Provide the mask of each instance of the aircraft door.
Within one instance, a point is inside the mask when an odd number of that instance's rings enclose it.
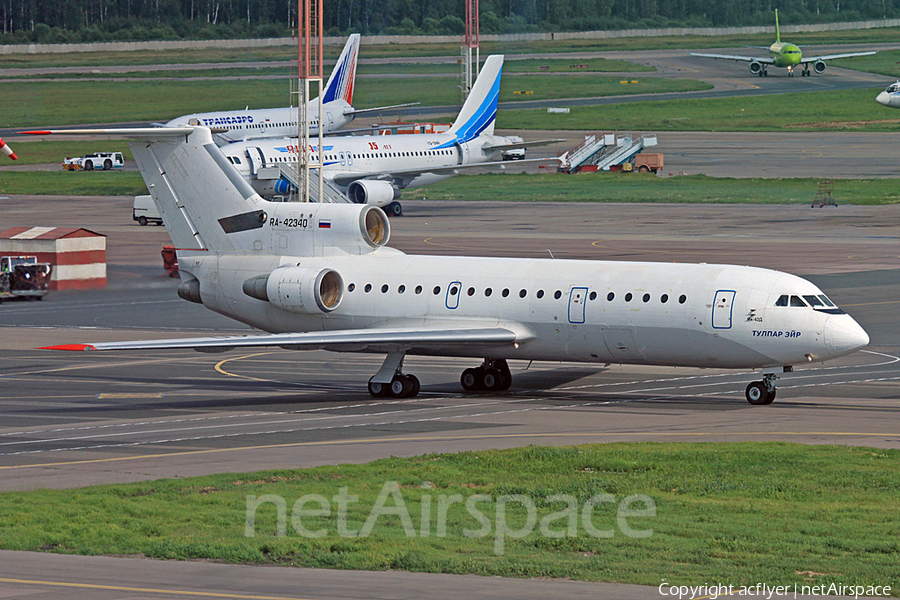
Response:
[[[462,287],[461,282],[455,281],[448,284],[445,302],[446,308],[453,310],[459,307],[459,299],[462,293]]]
[[[324,131],[328,132],[332,131],[334,128],[334,120],[333,116],[331,112],[326,112],[327,124],[327,129]]]
[[[340,163],[342,166],[346,166],[346,160],[345,153],[342,151],[339,152],[339,157]]]
[[[348,151],[347,154],[347,162],[348,166],[349,166],[353,164],[353,153]]]
[[[633,329],[629,327],[611,327],[602,329],[603,340],[611,357],[613,362],[620,361],[640,361],[643,357],[641,350],[636,343]]]
[[[457,143],[456,146],[458,153],[458,165],[469,164],[469,153],[468,144],[461,144]]]
[[[570,292],[568,307],[568,319],[569,323],[577,324],[585,322],[585,305],[588,289],[587,287],[573,287]]]
[[[718,290],[714,301],[712,319],[712,327],[715,329],[730,329],[732,326],[732,317],[734,297],[736,292],[731,290]]]
[[[247,153],[250,161],[252,174],[257,176],[259,169],[265,167],[265,160],[261,150],[259,147],[247,147]]]

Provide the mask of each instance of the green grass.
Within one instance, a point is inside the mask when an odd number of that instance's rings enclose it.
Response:
[[[900,78],[900,50],[883,50],[872,56],[856,57],[831,61],[831,65],[840,67],[881,74],[894,78]]]
[[[0,114],[0,127],[41,127],[102,122],[167,121],[177,116],[202,111],[230,110],[249,105],[255,108],[286,106],[289,101],[288,80],[225,81],[200,79],[180,81],[124,81],[20,82],[8,89],[4,97],[4,107]],[[508,81],[501,90],[500,101],[523,98],[512,94],[514,90],[534,91],[533,99],[708,89],[711,85],[696,81],[641,77],[638,84],[621,85],[618,78],[580,74],[576,75],[524,75]],[[457,104],[461,101],[457,76],[430,77],[425,86],[420,79],[374,79],[357,88],[353,104],[359,108],[419,101],[426,105]]]
[[[499,110],[496,127],[508,129],[548,129],[654,131],[831,131],[837,129],[868,131],[900,131],[900,114],[875,102],[874,98],[883,88],[799,93],[707,99],[683,99],[582,107],[572,107],[568,114],[548,114],[546,110]]]
[[[112,152],[122,152],[127,160],[133,159],[126,141],[118,140],[101,140],[93,141],[71,140],[42,140],[26,141],[18,140],[9,144],[16,151],[18,158],[14,163],[4,159],[0,166],[55,163],[59,163],[61,168],[64,158],[80,156],[97,151]],[[0,179],[4,171],[0,167]]]
[[[799,584],[890,585],[895,596],[900,588],[900,523],[896,518],[900,479],[900,451],[781,443],[652,444],[618,443],[560,448],[537,447],[377,460],[371,463],[157,481],[66,490],[0,493],[0,546],[7,549],[95,555],[107,554],[346,569],[397,570],[608,581],[658,586],[662,578],[674,586],[710,582],[739,585],[788,585]],[[543,536],[538,528],[519,539],[500,535],[502,555],[497,554],[497,499],[518,494],[536,505],[536,523],[549,518],[549,532],[563,532],[563,537]],[[361,530],[379,494],[397,490],[382,506],[397,508],[400,497],[412,520],[412,530],[405,534],[400,516],[380,516],[367,538],[338,536],[336,496],[343,487],[359,501],[347,504],[345,527],[353,532]],[[328,501],[330,515],[295,516],[307,530],[325,530],[322,538],[299,536],[290,514],[295,501],[312,493]],[[279,536],[273,503],[257,509],[253,537],[245,536],[248,496],[278,495],[286,501],[286,535]],[[631,538],[617,521],[617,505],[630,495],[645,495],[655,506],[655,514],[627,517],[626,526],[650,535]],[[438,535],[440,498],[455,494],[464,500],[478,494],[490,499],[473,505],[487,518],[489,531],[459,502],[446,510],[446,535]],[[588,499],[605,493],[614,501],[595,505],[591,524],[612,537],[597,537],[587,534],[581,512]],[[568,508],[566,503],[546,499],[555,494],[569,496],[577,512],[573,536],[566,535],[567,517],[549,514]],[[509,502],[505,515],[510,528],[519,529],[527,520],[523,503]],[[423,512],[431,516],[421,536]],[[482,528],[483,537],[465,536]],[[318,503],[299,506],[308,510],[319,507]],[[646,509],[642,500],[630,508]]]
[[[567,174],[547,173],[543,174],[486,174],[455,177],[429,186],[404,192],[403,199],[522,201],[599,202],[735,203],[775,204],[794,203],[807,204],[814,200],[819,180],[811,178],[771,179],[743,179],[710,177],[702,175],[667,177],[634,173],[601,173]],[[833,191],[839,204],[884,205],[900,203],[900,179],[837,179]]]
[[[86,195],[90,196],[135,195],[147,194],[147,188],[139,172],[133,171],[97,171],[89,172],[79,171],[73,172],[61,171],[17,172],[0,170],[0,194],[53,195]]]

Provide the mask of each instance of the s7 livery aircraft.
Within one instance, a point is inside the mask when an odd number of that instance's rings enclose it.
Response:
[[[883,105],[894,108],[900,108],[900,81],[897,82],[887,87],[884,91],[879,93],[876,97],[877,102]]]
[[[218,136],[226,142],[251,139],[287,137],[298,134],[298,111],[297,107],[278,108],[197,113],[178,117],[166,123],[166,127],[195,126],[207,126],[215,129]],[[322,95],[324,125],[323,134],[329,134],[349,124],[357,115],[419,104],[412,103],[364,109],[356,109],[351,106],[360,41],[360,34],[351,34],[328,80]],[[309,102],[305,113],[309,121],[310,135],[317,135],[319,126],[319,98]]]
[[[482,362],[461,372],[464,390],[504,390],[512,383],[508,359],[758,369],[763,375],[745,390],[750,404],[769,404],[776,398],[775,377],[798,363],[819,362],[849,354],[869,344],[866,332],[811,282],[786,273],[758,268],[726,265],[409,255],[387,246],[391,226],[384,212],[375,206],[320,203],[271,203],[263,200],[231,166],[206,127],[119,130],[69,130],[59,134],[128,136],[131,150],[178,252],[181,279],[178,296],[267,332],[260,335],[65,345],[52,350],[124,350],[186,348],[209,352],[260,346],[385,354],[384,362],[367,384],[371,396],[411,397],[419,391],[418,379],[401,368],[406,355],[473,357]]]
[[[728,55],[701,53],[689,53],[694,56],[749,62],[749,71],[761,77],[768,76],[767,70],[770,65],[787,69],[789,77],[793,77],[795,67],[799,66],[803,68],[800,76],[811,76],[809,68],[811,63],[816,74],[822,74],[826,69],[826,60],[877,54],[875,51],[826,55],[803,58],[801,50],[799,46],[781,41],[778,20],[778,13],[775,9],[776,41],[769,48],[769,58],[763,58],[735,55]]]
[[[400,214],[400,205],[393,201],[399,197],[402,189],[428,185],[455,175],[468,168],[491,166],[503,168],[502,151],[555,143],[563,140],[545,140],[529,142],[493,135],[504,56],[496,55],[487,58],[469,96],[452,126],[446,133],[391,136],[370,135],[329,138],[323,145],[322,154],[324,178],[340,189],[353,203],[389,206],[391,214]],[[251,141],[225,145],[222,149],[228,160],[259,194],[266,196],[289,193],[293,184],[278,173],[280,164],[296,165],[298,158],[297,137],[289,139]],[[312,146],[310,150],[314,162],[319,160],[318,148]],[[274,178],[264,178],[269,172],[274,172]]]

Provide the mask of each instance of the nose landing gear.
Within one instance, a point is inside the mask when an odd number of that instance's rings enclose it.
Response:
[[[772,403],[776,397],[776,391],[775,381],[778,377],[773,373],[766,373],[763,377],[762,381],[749,384],[745,393],[747,401],[753,405],[767,405]]]

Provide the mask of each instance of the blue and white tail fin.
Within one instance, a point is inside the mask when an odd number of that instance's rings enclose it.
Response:
[[[360,40],[360,34],[351,34],[329,78],[323,94],[324,103],[332,102],[340,98],[352,105],[352,101]]]
[[[503,55],[492,55],[487,58],[473,87],[457,118],[448,133],[454,134],[458,142],[462,143],[470,141],[483,133],[492,134],[494,130],[504,57]]]

